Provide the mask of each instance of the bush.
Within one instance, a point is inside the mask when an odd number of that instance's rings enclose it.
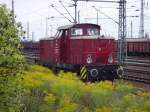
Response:
[[[0,112],[18,112],[21,105],[19,100],[21,96],[22,92],[22,88],[19,84],[19,80],[21,80],[24,63],[24,59],[19,50],[20,46],[20,42],[19,37],[20,28],[17,24],[13,24],[12,21],[11,13],[4,5],[0,5]]]

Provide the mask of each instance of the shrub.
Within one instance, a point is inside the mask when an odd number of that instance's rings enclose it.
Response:
[[[6,6],[0,4],[0,112],[18,112],[21,105],[19,100],[23,91],[22,87],[19,85],[19,81],[20,81],[22,76],[22,72],[24,68],[24,59],[20,51],[19,50],[20,46],[20,42],[19,37],[20,27],[17,23],[15,24],[12,23],[12,19],[11,13],[6,7]]]

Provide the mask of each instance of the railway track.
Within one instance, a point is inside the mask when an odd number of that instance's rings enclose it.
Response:
[[[146,83],[146,84],[150,84],[150,58],[146,57],[147,58],[141,57],[128,57],[126,64],[126,66],[124,68],[124,74],[123,79],[128,80],[139,82]]]
[[[124,68],[124,74],[123,79],[133,81],[141,82],[145,83],[150,84],[150,60],[138,58],[129,58],[127,62],[125,67]],[[39,54],[37,53],[30,52],[29,55],[26,51],[24,54],[28,62],[32,64],[35,63],[35,60],[39,60]]]
[[[40,57],[39,58],[39,53],[35,52],[25,52],[22,54],[26,57],[25,58],[29,64],[35,64],[36,62],[37,61],[38,61]]]
[[[145,67],[133,66],[128,66],[124,68],[124,74],[123,79],[128,80],[134,81],[141,82],[145,83],[150,84],[150,72],[149,67]]]
[[[145,66],[150,67],[150,59],[136,59],[128,58],[126,64],[135,65],[141,66],[142,68],[142,66],[147,67]]]
[[[136,60],[149,60],[150,62],[150,57],[138,56],[129,56],[126,58]]]

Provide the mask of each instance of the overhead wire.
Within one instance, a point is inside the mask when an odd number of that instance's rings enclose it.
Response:
[[[75,20],[72,16],[68,10],[64,5],[61,0],[60,2],[59,0],[60,3],[69,15],[73,20],[74,22]]]
[[[73,23],[75,22],[73,22],[62,13],[56,8],[55,8],[54,4],[49,5],[54,9],[61,15],[69,21],[69,22]]]

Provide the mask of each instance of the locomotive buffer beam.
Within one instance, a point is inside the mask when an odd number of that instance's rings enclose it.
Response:
[[[109,80],[113,81],[114,79],[118,79],[122,77],[123,75],[123,68],[118,65],[102,65],[98,66],[94,65],[95,66],[81,66],[80,69],[80,79],[84,81],[91,81],[93,82],[103,80]]]

